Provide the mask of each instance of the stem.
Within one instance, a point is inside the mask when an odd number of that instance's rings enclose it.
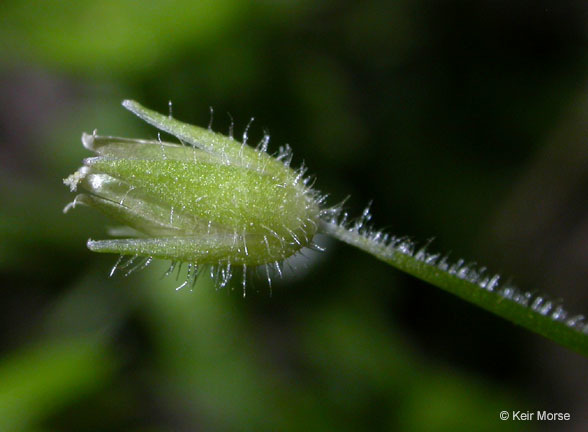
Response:
[[[445,258],[426,252],[425,247],[415,252],[414,244],[410,241],[389,236],[365,228],[363,223],[369,219],[365,211],[363,219],[350,228],[333,220],[321,222],[321,231],[360,249],[389,264],[405,272],[430,283],[514,323],[524,327],[588,357],[588,325],[582,315],[571,316],[561,305],[542,296],[535,295],[529,292],[524,292],[508,284],[500,284],[498,275],[485,275],[485,269],[476,269],[460,260],[452,265],[448,264]]]

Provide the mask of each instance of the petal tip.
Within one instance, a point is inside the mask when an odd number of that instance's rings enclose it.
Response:
[[[97,131],[98,130],[94,130],[92,134],[85,133],[85,131],[82,135],[82,138],[81,138],[83,146],[87,149],[93,151],[94,149],[94,141],[96,137]]]
[[[122,101],[122,106],[128,110],[133,111],[137,108],[138,103],[135,101],[130,99],[126,99]]]

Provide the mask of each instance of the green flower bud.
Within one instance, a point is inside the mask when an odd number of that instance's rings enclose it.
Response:
[[[83,134],[81,143],[98,156],[85,159],[83,167],[63,181],[74,192],[80,187],[88,192],[78,195],[64,210],[83,204],[96,208],[124,225],[125,229],[116,231],[129,237],[105,240],[88,240],[89,250],[131,256],[145,266],[154,258],[170,260],[174,263],[187,263],[194,277],[198,265],[223,266],[223,285],[230,277],[232,266],[275,264],[291,256],[304,247],[310,247],[319,224],[320,200],[308,186],[302,172],[289,168],[291,157],[288,147],[282,148],[275,158],[266,153],[269,136],[265,136],[258,148],[248,147],[246,131],[242,143],[212,131],[187,124],[147,109],[133,101],[124,101],[123,106],[145,121],[178,138],[178,144],[156,140],[142,140]]]

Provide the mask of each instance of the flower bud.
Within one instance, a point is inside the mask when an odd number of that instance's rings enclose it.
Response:
[[[289,168],[289,148],[283,149],[275,158],[266,153],[268,138],[267,134],[257,149],[248,146],[246,132],[243,143],[212,131],[187,124],[147,109],[133,101],[124,101],[123,106],[145,121],[178,138],[178,144],[156,140],[142,140],[83,134],[82,144],[97,155],[84,160],[84,166],[63,181],[73,192],[82,187],[86,192],[77,196],[65,211],[80,203],[97,209],[126,226],[121,232],[128,238],[87,241],[91,251],[143,257],[150,259],[157,258],[197,265],[203,264],[220,265],[260,265],[278,262],[311,245],[318,226],[320,207],[316,194],[307,186],[302,173]]]

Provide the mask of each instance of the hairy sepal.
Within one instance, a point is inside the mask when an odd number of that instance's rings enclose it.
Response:
[[[288,147],[275,158],[265,152],[269,137],[265,136],[260,149],[255,149],[232,138],[167,117],[147,109],[132,101],[126,101],[122,104],[145,121],[178,138],[178,144],[156,140],[145,140],[83,134],[82,144],[98,156],[84,160],[84,166],[65,181],[72,191],[80,187],[89,193],[80,194],[66,209],[82,204],[96,208],[129,229],[125,232],[138,233],[137,237],[108,240],[89,240],[88,247],[94,251],[141,257],[169,259],[173,262],[186,262],[192,265],[274,265],[310,245],[318,227],[320,204],[313,191],[306,186],[302,173],[289,168],[290,156]]]

